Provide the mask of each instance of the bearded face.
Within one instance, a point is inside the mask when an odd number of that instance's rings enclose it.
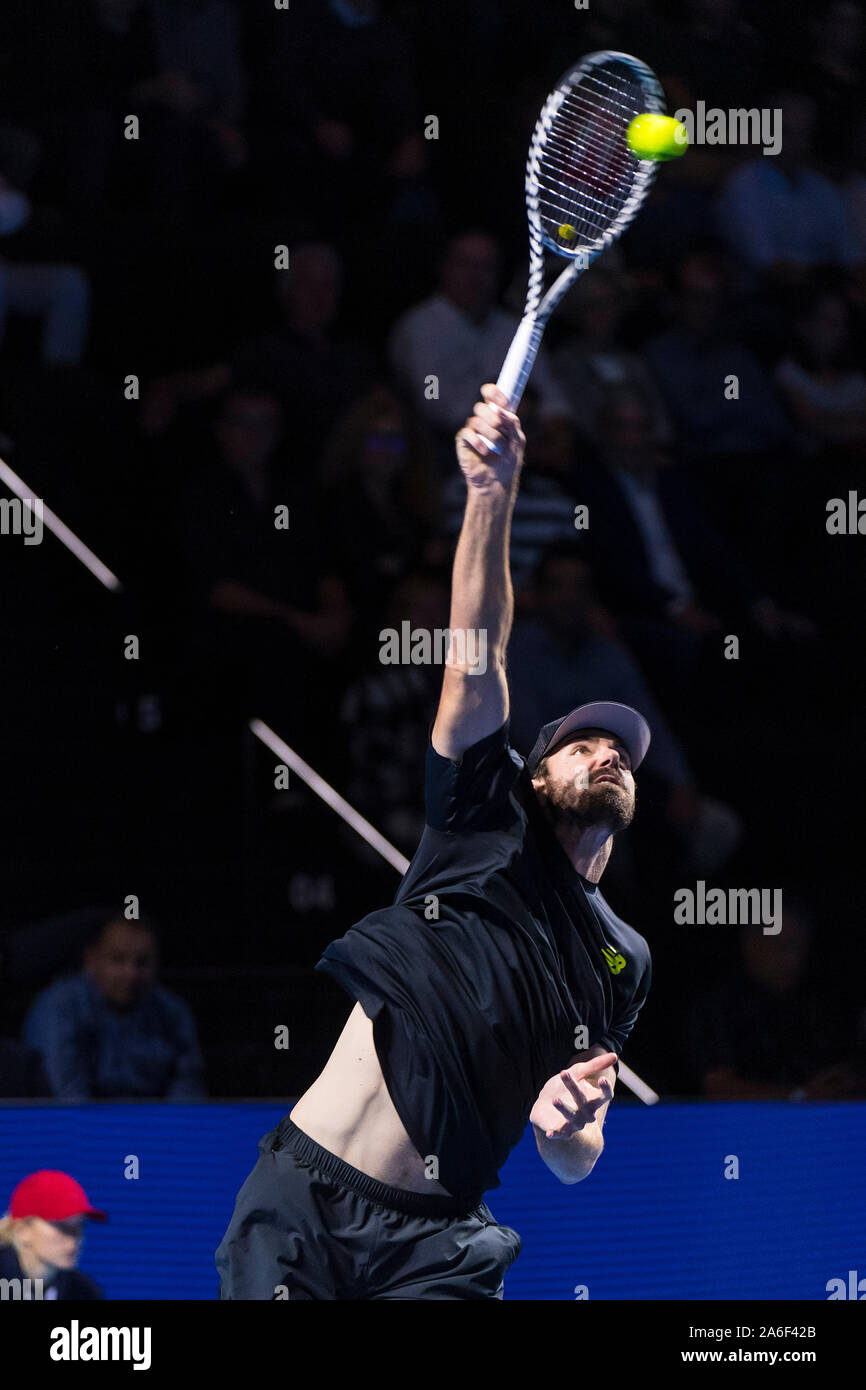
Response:
[[[541,761],[532,780],[536,793],[552,821],[579,829],[604,825],[612,834],[625,828],[632,822],[635,806],[635,786],[627,750],[616,737],[600,731],[581,731]]]

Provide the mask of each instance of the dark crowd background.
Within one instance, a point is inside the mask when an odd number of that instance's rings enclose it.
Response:
[[[862,786],[863,539],[826,533],[827,502],[862,487],[866,452],[866,196],[863,9],[856,3],[745,6],[734,0],[592,0],[589,9],[525,0],[293,0],[286,11],[265,0],[23,0],[0,16],[0,455],[123,580],[110,594],[47,532],[41,547],[0,536],[3,753],[0,1094],[13,1097],[294,1096],[316,1077],[348,1012],[348,1000],[312,970],[324,945],[396,891],[397,875],[293,775],[286,790],[246,722],[261,717],[410,857],[422,826],[423,759],[442,668],[380,662],[381,629],[447,627],[450,562],[462,503],[451,438],[499,362],[523,303],[527,257],[522,168],[541,100],[569,64],[597,48],[636,52],[661,76],[669,108],[783,108],[783,150],[700,144],[660,171],[648,203],[621,243],[582,279],[553,322],[520,414],[529,443],[511,550],[518,608],[510,657],[514,746],[526,753],[541,723],[592,697],[630,700],[648,714],[656,740],[638,780],[638,817],[617,843],[601,887],[614,908],[649,939],[655,982],[626,1057],[660,1092],[709,1096],[857,1098],[864,1087]],[[783,932],[676,923],[673,894],[695,884],[783,891]],[[727,634],[740,637],[739,660],[723,658]],[[274,529],[274,506],[288,507],[288,530]]]

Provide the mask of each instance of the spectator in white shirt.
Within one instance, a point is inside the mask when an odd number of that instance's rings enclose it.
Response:
[[[631,386],[640,391],[652,410],[653,441],[661,445],[671,445],[674,436],[670,418],[649,371],[641,358],[624,346],[621,335],[622,324],[629,308],[627,283],[624,277],[606,266],[595,266],[591,273],[581,277],[563,303],[562,322],[570,324],[571,330],[552,358],[558,381],[566,392],[569,405],[582,432],[597,443],[596,425],[598,413],[603,397],[611,388]]]
[[[393,326],[388,347],[391,368],[433,430],[452,436],[464,421],[478,395],[478,381],[496,381],[519,320],[495,305],[501,265],[501,250],[493,238],[483,231],[475,230],[458,235],[449,243],[441,267],[438,292],[406,312]],[[542,351],[533,370],[533,384],[539,395],[541,418],[570,415],[565,397],[556,383]]]

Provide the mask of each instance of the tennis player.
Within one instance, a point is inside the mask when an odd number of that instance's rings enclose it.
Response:
[[[526,763],[508,744],[509,699],[505,663],[513,610],[508,533],[526,444],[517,418],[496,386],[486,385],[473,414],[456,437],[458,460],[467,482],[466,510],[454,561],[450,631],[486,633],[487,661],[471,667],[457,659],[479,645],[453,640],[426,762],[426,829],[392,907],[368,915],[328,947],[317,967],[343,985],[355,1004],[323,1072],[259,1147],[259,1160],[239,1192],[232,1220],[216,1254],[221,1299],[502,1299],[504,1274],[520,1253],[521,1236],[497,1222],[483,1199],[531,1120],[540,1157],[564,1184],[587,1178],[602,1152],[604,1116],[613,1094],[618,1059],[650,987],[650,957],[646,941],[612,912],[598,888],[616,834],[633,820],[636,770],[647,752],[651,732],[640,713],[611,701],[584,705],[544,726]]]

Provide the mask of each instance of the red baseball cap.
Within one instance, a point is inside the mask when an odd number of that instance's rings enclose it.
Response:
[[[77,1215],[84,1215],[94,1220],[103,1221],[108,1220],[105,1212],[92,1208],[83,1187],[71,1176],[61,1171],[51,1170],[41,1170],[27,1176],[17,1185],[12,1194],[9,1207],[9,1215],[14,1219],[36,1216],[48,1221],[62,1221]]]

